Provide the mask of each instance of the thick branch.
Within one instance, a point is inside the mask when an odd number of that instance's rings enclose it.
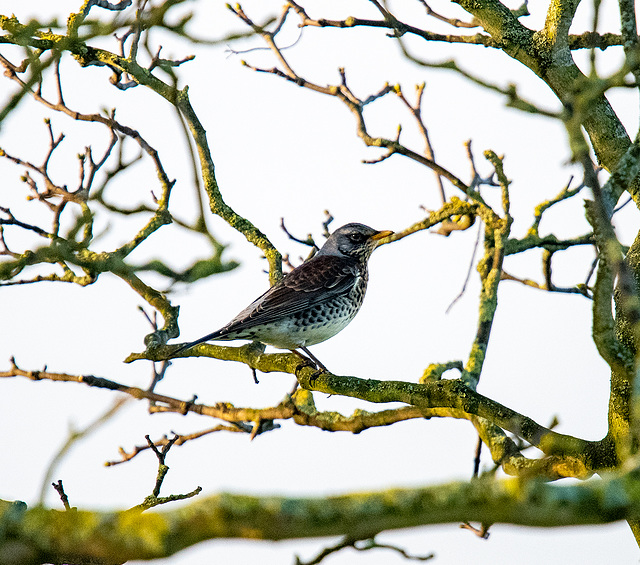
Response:
[[[185,88],[177,94],[175,104],[185,118],[198,151],[205,190],[209,197],[209,204],[212,212],[219,216],[245,236],[247,240],[263,251],[269,264],[270,280],[273,285],[282,277],[282,259],[281,255],[264,234],[248,220],[238,214],[225,203],[219,189],[215,175],[214,165],[211,155],[205,131],[190,103],[188,96],[188,89]]]
[[[455,522],[508,523],[535,527],[598,524],[640,516],[640,502],[637,486],[638,477],[632,473],[616,479],[589,482],[571,486],[556,486],[535,481],[525,482],[518,479],[495,481],[489,478],[410,489],[400,489],[314,498],[261,497],[244,495],[222,494],[194,501],[181,508],[163,512],[141,512],[136,509],[118,512],[54,511],[39,507],[28,509],[25,504],[0,501],[0,521],[11,526],[0,531],[0,536],[10,535],[12,553],[26,556],[29,563],[109,563],[166,557],[205,540],[220,538],[240,538],[276,540],[342,535],[369,537],[382,530]]]
[[[399,402],[415,406],[422,410],[434,408],[447,408],[459,410],[471,415],[479,416],[524,439],[549,455],[572,455],[585,462],[586,467],[594,470],[611,465],[615,458],[608,450],[609,446],[596,442],[592,442],[555,432],[539,424],[531,419],[476,392],[457,380],[445,380],[421,384],[399,381],[382,381],[345,376],[338,376],[326,373],[317,376],[314,370],[307,367],[300,369],[299,357],[293,354],[278,353],[274,354],[261,354],[249,346],[237,347],[226,347],[209,344],[201,344],[191,350],[190,357],[194,351],[199,355],[225,360],[240,361],[261,372],[283,372],[297,375],[300,385],[306,389],[356,398],[376,403]],[[158,349],[152,353],[133,354],[125,361],[129,362],[139,359],[162,360],[171,355],[170,347]]]
[[[502,48],[502,44],[490,35],[479,33],[472,35],[459,35],[435,33],[406,23],[394,18],[379,20],[350,17],[343,20],[333,20],[324,18],[312,19],[302,7],[293,1],[289,0],[288,4],[297,12],[301,20],[300,27],[323,27],[346,28],[368,27],[389,29],[393,31],[395,36],[400,36],[408,34],[417,36],[426,41],[480,45],[485,47]],[[580,35],[569,35],[569,44],[571,49],[597,48],[602,49],[609,47],[622,45],[625,39],[619,34],[586,32]],[[472,24],[460,25],[459,20],[453,20],[438,18],[451,24],[455,27],[463,27],[470,28],[479,26],[475,19]]]
[[[586,78],[575,64],[571,56],[567,36],[569,21],[577,3],[575,0],[568,2],[553,1],[551,6],[569,6],[558,10],[558,15],[550,15],[544,30],[535,33],[522,25],[514,15],[502,4],[497,0],[455,0],[459,5],[474,16],[488,33],[500,44],[503,51],[529,68],[548,84],[564,105],[575,105],[577,93],[587,82]],[[623,126],[602,92],[594,92],[580,110],[578,118],[588,133],[595,152],[601,164],[608,170],[612,170],[630,145],[630,140]]]

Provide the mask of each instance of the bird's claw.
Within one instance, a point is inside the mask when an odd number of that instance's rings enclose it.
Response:
[[[296,366],[295,370],[296,378],[299,371],[306,367],[310,367],[316,370],[310,375],[309,380],[311,384],[322,374],[329,371],[323,366],[318,366],[315,362],[310,359],[304,359]]]
[[[304,358],[303,357],[301,361],[295,368],[295,373],[296,377],[298,376],[298,372],[304,368],[307,367],[312,367],[317,369],[317,367],[315,363],[309,359]]]
[[[313,372],[309,379],[310,383],[313,384],[318,377],[322,374],[328,371],[323,367],[319,368],[317,368],[317,370]]]

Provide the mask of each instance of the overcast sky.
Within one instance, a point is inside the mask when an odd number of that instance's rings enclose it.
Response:
[[[196,59],[180,68],[181,85],[189,84],[192,105],[206,129],[222,194],[235,211],[254,222],[297,265],[308,249],[289,240],[279,227],[282,216],[291,232],[320,240],[325,208],[335,217],[332,229],[355,220],[379,229],[402,230],[439,206],[439,196],[432,172],[397,156],[374,166],[360,162],[381,155],[357,139],[353,118],[339,102],[242,66],[241,59],[269,68],[276,64],[267,50],[231,55],[225,46],[195,48],[159,34],[152,39],[164,45],[163,56],[179,58],[195,53]],[[202,485],[205,495],[225,491],[267,494],[319,495],[469,479],[477,436],[469,422],[433,420],[407,422],[353,436],[282,423],[282,429],[253,440],[239,434],[215,434],[172,450],[163,493],[185,492]],[[305,30],[302,39],[285,54],[301,75],[318,84],[339,83],[338,67],[345,67],[350,86],[364,99],[387,83],[400,83],[412,101],[414,85],[426,81],[423,112],[439,162],[466,181],[470,180],[464,142],[471,139],[481,173],[491,172],[481,153],[487,148],[505,156],[505,171],[511,180],[515,236],[526,233],[536,204],[558,193],[578,169],[567,162],[570,156],[562,124],[504,108],[504,100],[444,71],[421,69],[401,59],[396,43],[379,30]],[[362,311],[346,330],[312,350],[335,374],[416,382],[428,364],[466,358],[475,332],[479,286],[474,269],[465,294],[447,315],[446,310],[464,284],[477,233],[476,227],[448,238],[423,232],[377,250],[370,263],[370,286]],[[545,425],[558,416],[560,432],[596,440],[606,433],[609,374],[591,341],[591,303],[581,296],[544,293],[505,281],[479,391]],[[22,368],[91,374],[144,388],[152,371],[147,363],[122,364],[128,353],[141,350],[150,326],[136,308],[142,302],[122,281],[104,274],[92,287],[44,283],[0,288],[5,323],[0,328],[0,358],[7,368],[11,354]],[[8,456],[0,464],[0,498],[37,502],[45,470],[72,428],[81,429],[112,405],[115,395],[77,385],[3,378],[0,395],[1,448]],[[472,555],[475,564],[501,563],[516,556],[520,564],[600,563],[610,560],[614,547],[617,563],[637,563],[637,546],[626,523],[601,527],[541,530],[495,525],[486,543],[454,524],[381,534],[380,540],[400,544],[413,554],[437,553],[437,564],[455,564]],[[144,404],[131,402],[103,428],[75,446],[53,474],[63,480],[72,505],[82,508],[126,508],[139,503],[153,488],[157,463],[148,452],[125,464],[105,469],[103,462],[118,458],[118,446],[128,449],[169,432],[189,433],[215,424],[198,416],[148,415]],[[135,128],[156,148],[170,177],[176,179],[172,209],[176,217],[190,217],[195,210],[192,168],[174,109],[143,86],[122,92],[112,88],[106,68],[82,69],[67,55],[61,66],[68,106],[88,113],[117,105],[119,122]],[[195,339],[223,325],[269,286],[261,254],[219,218],[211,218],[212,231],[229,247],[224,257],[242,262],[233,272],[172,289],[171,302],[180,305],[181,341]],[[211,404],[223,401],[253,408],[277,404],[293,385],[292,375],[262,374],[256,386],[247,367],[217,360],[176,360],[157,392]],[[94,124],[81,126],[26,99],[0,132],[0,148],[39,163],[48,147],[43,117],[51,117],[54,130],[67,136],[51,165],[57,182],[75,186],[78,154],[89,143],[98,152],[109,136]],[[559,105],[552,94],[521,65],[489,49],[411,42],[423,58],[436,62],[456,56],[462,67],[501,85],[517,81],[526,97],[556,111]],[[180,554],[166,563],[292,563],[294,552],[308,559],[331,540],[277,543],[214,541]],[[130,257],[136,264],[155,257],[181,268],[208,251],[205,243],[174,226],[161,229]],[[372,133],[393,136],[399,123],[403,123],[403,142],[422,150],[414,122],[393,94],[368,106],[367,115]],[[47,216],[30,201],[19,178],[24,170],[0,160],[0,204],[45,225]],[[112,189],[112,198],[127,207],[148,201],[159,186],[150,164],[141,164]],[[194,34],[216,38],[244,27],[219,3],[195,3]],[[563,236],[587,232],[580,198],[551,212],[542,229]],[[1,12],[26,19],[55,13],[61,22],[80,2],[6,1]],[[573,285],[587,275],[593,251],[569,251],[554,264],[557,285]],[[103,233],[96,248],[110,250],[132,238],[144,219],[98,221]],[[369,3],[304,2],[310,15],[376,17]],[[610,98],[633,138],[638,126],[637,98],[634,93],[616,93]],[[330,563],[403,563],[402,557],[384,551],[337,554]],[[541,281],[539,252],[507,260],[507,272]],[[355,408],[383,409],[360,401],[316,394],[317,408],[350,414]],[[629,206],[617,217],[616,227],[625,244],[638,230],[638,214]],[[243,2],[244,10],[259,22],[266,13],[280,11],[280,3]],[[604,1],[600,31],[616,31],[616,2]],[[619,51],[601,58],[601,71],[614,70]],[[573,32],[590,29],[587,2]],[[297,39],[294,17],[283,33],[282,45]],[[531,28],[542,25],[544,11],[521,20]],[[231,44],[236,51],[262,45],[258,40]],[[148,284],[164,289],[167,280],[146,275]],[[6,231],[7,240],[19,249],[22,236]],[[60,502],[51,488],[45,503],[58,508]],[[2,46],[0,53],[18,62],[16,52]],[[14,88],[4,78],[3,101]],[[492,468],[485,450],[482,469]],[[575,55],[585,65],[586,53]]]

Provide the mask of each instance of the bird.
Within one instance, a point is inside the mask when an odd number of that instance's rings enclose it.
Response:
[[[358,312],[363,302],[368,282],[368,260],[382,239],[393,234],[390,230],[379,231],[359,223],[349,223],[335,230],[317,253],[287,274],[223,327],[196,340],[182,345],[172,352],[171,356],[207,341],[248,340],[255,341],[281,349],[288,349],[303,359],[307,364],[316,366],[318,373],[327,371],[326,367],[309,351],[308,347],[322,342],[334,336],[348,325]]]

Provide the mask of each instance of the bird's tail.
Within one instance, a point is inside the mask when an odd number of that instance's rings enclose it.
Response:
[[[225,332],[218,330],[211,333],[192,342],[185,344],[181,346],[176,350],[172,351],[171,356],[175,356],[177,354],[185,350],[200,344],[207,341],[214,339],[221,339],[224,335]]]

